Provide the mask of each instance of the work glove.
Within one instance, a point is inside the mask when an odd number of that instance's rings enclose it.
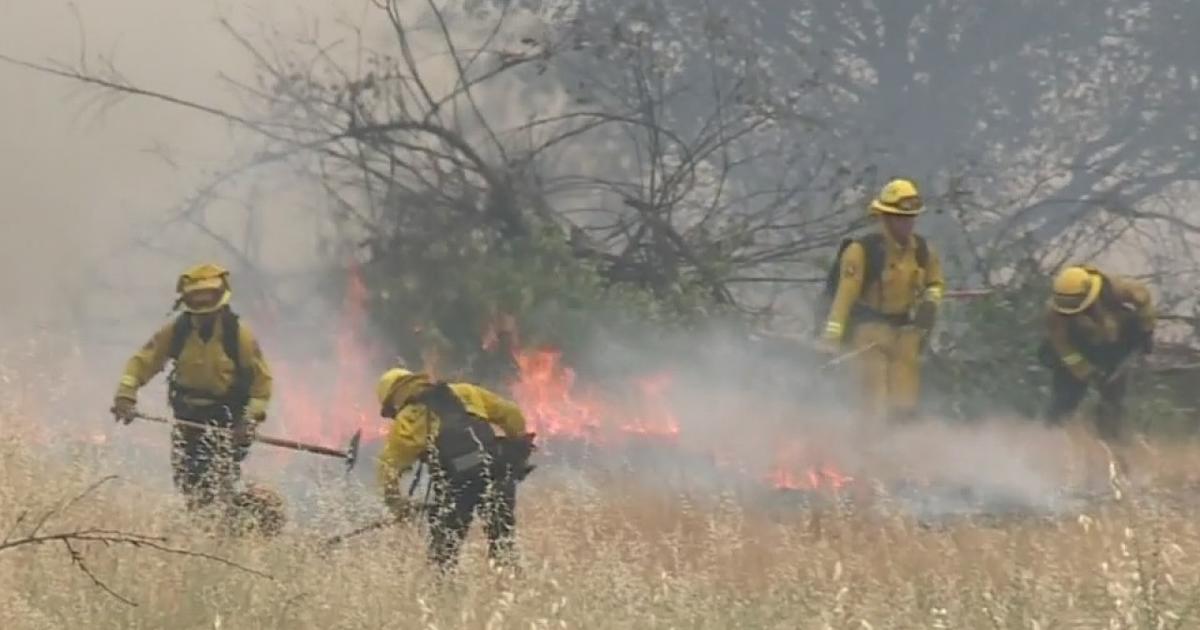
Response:
[[[237,448],[248,449],[255,439],[258,425],[265,421],[267,401],[259,398],[252,398],[248,402],[243,414],[234,425],[234,443]]]
[[[385,505],[393,516],[397,522],[405,522],[418,515],[421,511],[421,505],[417,502],[397,491],[398,492],[386,492],[384,496]]]
[[[114,399],[114,404],[110,411],[114,416],[114,421],[121,422],[127,425],[131,423],[135,418],[137,413],[135,400],[124,397],[118,397]]]
[[[918,304],[912,320],[915,327],[921,330],[927,334],[931,332],[936,322],[937,316],[937,304],[926,299]]]
[[[838,339],[822,338],[818,345],[818,349],[825,360],[831,360],[841,356],[844,350],[842,340]]]
[[[827,360],[835,358],[841,355],[844,350],[844,341],[842,337],[829,334],[824,334],[817,342],[815,348],[823,358]]]
[[[257,422],[245,415],[241,419],[234,423],[232,434],[233,445],[239,449],[249,449],[255,440],[257,428]]]
[[[525,464],[536,449],[535,439],[536,433],[526,433],[522,435],[503,438],[505,458],[508,462],[515,464]]]
[[[501,464],[507,467],[514,480],[520,481],[526,478],[536,467],[527,462],[536,448],[535,433],[526,433],[520,436],[507,437],[500,439],[500,454]]]

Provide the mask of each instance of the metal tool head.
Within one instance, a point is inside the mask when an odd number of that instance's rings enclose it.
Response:
[[[346,459],[347,473],[349,473],[354,467],[357,461],[361,439],[361,428],[353,434],[346,452]]]

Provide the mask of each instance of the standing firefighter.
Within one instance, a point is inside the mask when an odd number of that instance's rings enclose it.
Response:
[[[920,388],[920,354],[935,323],[944,288],[944,282],[939,258],[923,237],[913,232],[916,218],[923,210],[923,203],[915,184],[911,180],[897,179],[886,184],[870,205],[871,214],[881,220],[881,231],[861,238],[844,240],[826,283],[826,302],[829,306],[823,338],[828,350],[836,352],[848,351],[855,354],[866,413],[874,418],[911,419],[916,415]]]
[[[525,433],[525,419],[517,405],[481,387],[467,383],[433,382],[427,375],[394,368],[383,374],[376,389],[383,416],[394,420],[377,468],[386,503],[399,519],[407,517],[412,507],[401,488],[400,475],[418,460],[429,467],[433,498],[427,514],[430,530],[430,557],[443,571],[453,567],[477,509],[485,520],[491,560],[504,564],[513,563],[516,485],[532,468],[527,463],[533,447],[533,435]],[[498,438],[492,426],[499,426],[505,435]]]
[[[1098,432],[1107,442],[1121,438],[1121,413],[1127,385],[1127,373],[1123,366],[1138,352],[1149,353],[1152,349],[1156,315],[1149,291],[1141,284],[1130,279],[1104,274],[1093,266],[1073,266],[1065,269],[1055,278],[1047,315],[1047,338],[1041,349],[1041,360],[1052,372],[1052,393],[1046,416],[1049,423],[1058,424],[1076,409],[1092,384],[1099,391],[1100,399],[1096,422]]]
[[[175,486],[184,494],[190,511],[219,501],[227,505],[235,503],[234,486],[240,477],[240,465],[247,455],[258,425],[265,420],[272,383],[269,367],[252,332],[229,307],[231,292],[226,269],[207,263],[189,269],[178,278],[176,308],[182,305],[185,312],[156,332],[150,340],[128,360],[116,392],[113,412],[117,420],[129,424],[136,416],[137,391],[162,370],[169,359],[175,363],[168,382],[168,399],[176,418],[227,429],[210,431],[176,425],[173,431],[172,462]]]

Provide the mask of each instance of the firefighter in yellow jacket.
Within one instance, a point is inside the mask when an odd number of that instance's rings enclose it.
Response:
[[[484,519],[490,558],[501,563],[512,563],[515,522],[516,484],[533,468],[527,464],[533,448],[533,434],[527,434],[525,417],[515,404],[484,388],[468,383],[435,382],[426,375],[395,367],[382,374],[376,388],[382,416],[394,420],[378,462],[378,480],[386,502],[399,519],[411,514],[412,504],[400,486],[400,475],[413,464],[428,465],[432,498],[427,514],[430,527],[430,559],[444,570],[452,568],[477,509]],[[497,436],[493,427],[500,427],[504,436]]]
[[[914,229],[916,217],[923,212],[923,201],[915,184],[911,180],[897,179],[887,183],[870,205],[871,214],[879,219],[880,231],[845,243],[836,266],[831,272],[831,282],[835,284],[823,336],[827,348],[834,352],[854,352],[866,412],[870,417],[906,420],[915,416],[920,393],[920,355],[935,322],[945,286],[939,256]]]
[[[1046,415],[1049,423],[1058,424],[1077,407],[1092,385],[1099,391],[1100,399],[1096,422],[1098,432],[1107,442],[1121,438],[1121,413],[1127,386],[1127,372],[1122,366],[1137,353],[1150,353],[1157,316],[1148,288],[1134,280],[1104,273],[1094,266],[1068,266],[1055,278],[1046,316],[1047,338],[1041,349],[1041,361],[1052,370],[1052,392]]]
[[[183,306],[184,312],[156,332],[127,362],[115,395],[113,411],[116,420],[129,424],[136,416],[137,391],[164,369],[169,359],[175,363],[168,382],[168,399],[176,418],[221,427],[229,431],[209,431],[177,426],[173,430],[172,464],[175,485],[186,497],[189,510],[234,499],[233,486],[240,477],[240,465],[248,453],[258,425],[265,420],[272,384],[270,369],[250,328],[230,308],[231,291],[228,271],[216,265],[204,264],[189,269],[178,278],[176,308]]]

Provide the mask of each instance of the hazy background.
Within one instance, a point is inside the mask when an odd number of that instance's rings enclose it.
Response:
[[[69,82],[6,65],[1,70],[4,151],[0,158],[4,175],[6,228],[2,238],[7,261],[3,274],[7,321],[15,322],[46,316],[62,295],[105,276],[103,266],[117,266],[129,286],[154,288],[169,296],[172,279],[162,266],[134,257],[128,242],[139,223],[157,219],[197,184],[200,168],[212,167],[229,154],[230,144],[220,125],[195,114],[143,101],[129,101],[102,112],[87,106],[96,96]],[[85,44],[90,53],[107,52],[134,77],[162,89],[217,102],[225,98],[216,78],[217,70],[237,60],[218,40],[213,24],[213,4],[118,0],[114,2],[5,2],[0,5],[0,36],[7,54],[34,61],[77,62]],[[213,248],[197,239],[179,255],[179,262],[212,254]],[[180,168],[172,169],[152,153],[159,147],[177,157]]]
[[[151,295],[169,310],[175,276],[188,265],[216,258],[235,268],[221,245],[195,229],[160,228],[211,174],[245,158],[245,137],[216,119],[165,104],[136,98],[112,99],[91,88],[2,63],[0,78],[4,96],[0,104],[5,227],[0,243],[7,262],[0,277],[5,295],[5,333],[24,325],[67,317],[63,299],[94,288],[120,288],[120,305],[107,301],[89,316],[101,321],[119,314],[128,328],[144,330],[158,315],[145,309]],[[254,33],[266,23],[287,33],[305,18],[326,20],[365,3],[281,2],[207,2],[167,3],[144,0],[85,2],[0,2],[0,50],[10,56],[41,63],[55,61],[75,66],[83,58],[94,69],[103,55],[129,80],[142,86],[217,107],[238,110],[238,104],[223,76],[245,81],[249,69],[245,55],[216,21],[223,16],[235,27]],[[312,269],[314,263],[312,207],[294,184],[264,168],[253,181],[233,189],[255,200],[263,223],[255,229],[272,234],[256,252],[258,264],[271,273],[285,275]],[[234,202],[218,200],[206,211],[209,223],[217,229],[230,226],[243,199]],[[153,250],[136,244],[154,235]]]
[[[0,186],[3,190],[0,285],[5,296],[0,332],[6,363],[31,389],[20,401],[26,411],[40,414],[39,423],[106,440],[134,461],[139,459],[165,478],[165,428],[152,425],[115,429],[106,411],[125,358],[167,319],[177,275],[189,265],[212,260],[234,269],[235,303],[249,303],[256,287],[217,240],[178,221],[168,222],[209,176],[245,156],[244,137],[212,117],[144,99],[108,99],[96,89],[0,63]],[[152,0],[85,1],[80,3],[29,1],[0,3],[0,53],[37,63],[94,64],[104,55],[130,80],[143,86],[214,106],[238,109],[223,75],[244,80],[245,57],[216,22],[220,15],[241,28],[255,29],[268,22],[283,30],[296,22],[298,10],[334,15],[325,2],[160,2]],[[269,236],[253,249],[256,267],[282,280],[316,271],[314,209],[292,180],[262,168],[253,180],[230,188],[236,199],[214,201],[204,210],[207,226],[246,232],[244,200],[253,197],[259,209],[252,232]],[[311,359],[327,339],[312,339],[312,321],[327,325],[336,318],[337,300],[308,294],[302,313],[280,313],[280,320],[301,323],[301,332],[263,322],[251,322],[270,343],[269,352],[280,364],[292,345],[297,354]],[[163,374],[141,394],[141,402],[149,413],[165,411]],[[269,468],[275,453],[258,453]],[[296,386],[319,386],[331,378]],[[307,464],[324,465],[325,461],[311,457]],[[278,389],[273,413],[280,409]]]
[[[258,321],[274,364],[312,368],[303,378],[278,372],[281,381],[326,401],[346,391],[370,413],[371,383],[386,356],[369,356],[344,383],[333,337],[342,301],[301,281],[325,271],[318,247],[328,207],[290,171],[261,167],[221,192],[229,196],[203,204],[205,231],[180,220],[200,185],[259,147],[246,133],[210,117],[149,100],[128,97],[115,102],[97,90],[0,63],[0,179],[3,183],[0,284],[5,299],[0,336],[7,365],[27,379],[62,382],[55,396],[26,395],[24,403],[49,422],[91,434],[93,425],[112,443],[114,432],[105,412],[123,360],[164,320],[179,270],[197,262],[217,259],[234,269],[235,304],[272,314]],[[1091,150],[1075,143],[1092,126],[1063,114],[1076,104],[1071,96],[1040,112],[1043,84],[1005,87],[1026,77],[1020,52],[998,49],[994,65],[995,80],[955,67],[950,47],[919,69],[888,66],[899,57],[880,46],[870,58],[889,67],[839,77],[861,91],[852,95],[803,94],[806,104],[850,112],[837,126],[797,138],[770,130],[756,140],[803,145],[799,166],[771,153],[745,180],[788,180],[806,192],[800,199],[836,218],[795,231],[820,236],[810,250],[834,243],[846,220],[861,220],[861,200],[898,169],[919,177],[951,211],[929,215],[926,225],[945,247],[963,249],[952,279],[956,288],[1010,276],[1021,229],[1045,228],[1047,242],[1064,238],[1052,207],[1056,193],[1079,195],[1110,183],[1102,176],[1073,188],[1070,160]],[[224,77],[249,80],[250,60],[216,21],[222,15],[240,32],[285,40],[311,34],[321,42],[337,20],[363,25],[367,38],[388,35],[377,15],[364,23],[366,2],[166,2],[149,0],[106,0],[71,4],[51,1],[0,2],[0,53],[29,61],[95,64],[105,56],[134,84],[214,106],[241,111]],[[773,436],[821,430],[830,436],[816,448],[847,464],[889,460],[941,469],[971,485],[1004,482],[1041,499],[1049,496],[1056,485],[1036,469],[1053,457],[1054,442],[1032,439],[1041,431],[1012,421],[971,428],[876,432],[872,451],[856,438],[856,427],[837,412],[800,405],[787,385],[766,400],[752,388],[759,383],[761,348],[713,337],[692,344],[713,347],[706,355],[667,356],[652,367],[644,355],[602,344],[588,354],[617,372],[667,367],[678,373],[681,386],[672,396],[701,445],[722,441],[761,469]],[[543,114],[568,107],[567,91],[553,71],[544,79],[502,83],[484,104],[493,122],[512,123],[533,110]],[[627,146],[580,142],[546,159],[545,171],[643,179]],[[762,80],[773,89],[829,64],[858,68],[854,50],[806,58],[797,49],[763,46],[775,66]],[[622,203],[616,195],[573,190],[552,199],[558,208],[602,213]],[[680,76],[699,74],[692,49],[670,42],[662,48]],[[161,445],[163,428],[138,426],[121,430],[120,444]],[[251,466],[301,490],[307,480],[273,469],[272,453],[259,450]],[[944,85],[969,94],[977,81],[996,89],[971,108],[945,96]],[[379,333],[363,322],[358,349],[395,342],[400,324]],[[950,324],[992,332],[1016,328],[1003,313],[982,325],[964,316]],[[1085,111],[1121,140],[1123,119],[1099,108]],[[241,265],[222,238],[242,234],[253,265]],[[988,240],[994,265],[970,260],[975,248],[968,235]],[[954,205],[972,175],[986,178],[976,199]],[[696,211],[711,190],[698,185],[677,217]],[[682,98],[672,111],[685,121],[702,115],[698,105]],[[796,255],[778,263],[783,276],[817,259]],[[803,303],[789,287],[778,315],[790,317]],[[161,409],[161,378],[142,395],[149,407]],[[433,77],[447,82],[446,62],[423,58]],[[1041,69],[1053,79],[1089,83],[1065,69]],[[995,98],[1007,99],[987,125],[976,123]],[[456,343],[474,347],[479,327],[464,326]],[[1009,356],[985,364],[1023,373],[1025,367]],[[458,36],[478,39],[483,23],[455,27]],[[163,473],[164,450],[138,452]],[[814,377],[793,365],[787,377],[811,387]],[[282,396],[273,403],[273,419],[293,417]],[[737,216],[710,229],[715,235],[737,230]],[[826,161],[855,172],[853,177],[820,171]],[[812,28],[820,16],[796,13],[789,17]],[[730,32],[754,32],[756,12]],[[306,457],[303,466],[323,469],[337,464]],[[1062,63],[1088,68],[1088,57],[1067,56]],[[1087,26],[1079,27],[1080,50],[1089,50]],[[598,77],[607,68],[583,65],[581,73]],[[1155,148],[1155,128],[1136,146]],[[768,209],[792,220],[790,204]],[[948,41],[957,41],[957,27],[941,26]],[[1021,449],[1039,452],[1039,462],[1027,463]],[[1011,135],[1027,144],[1007,152]],[[1043,194],[1042,177],[1060,187]],[[817,65],[794,70],[792,58]],[[1015,390],[1020,398],[1034,398],[1032,389]],[[978,41],[1002,44],[994,32]],[[400,313],[417,305],[402,303],[390,308]],[[906,70],[925,78],[905,83]],[[274,301],[259,302],[268,285]],[[1130,240],[1152,240],[1154,229]],[[1018,14],[1004,28],[1020,29]],[[1054,9],[1046,17],[1070,21]],[[1124,173],[1144,166],[1132,159]],[[651,258],[645,268],[668,266]],[[1010,222],[1000,210],[1021,215]],[[980,376],[979,362],[965,364]]]

